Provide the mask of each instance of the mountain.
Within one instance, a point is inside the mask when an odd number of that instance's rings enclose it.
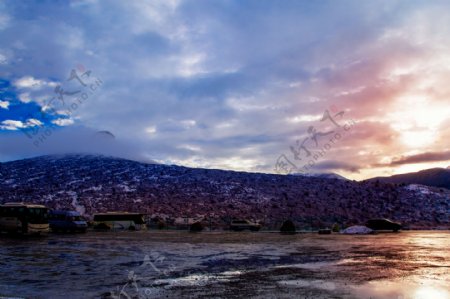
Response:
[[[417,227],[449,226],[450,190],[433,188],[408,188],[381,182],[362,182],[312,177],[241,172],[144,163],[111,157],[91,155],[46,156],[0,163],[0,203],[15,201],[37,202],[58,209],[75,209],[89,217],[95,212],[116,211],[132,211],[144,213],[170,221],[177,217],[207,217],[216,227],[224,227],[233,218],[244,218],[261,221],[268,228],[278,228],[285,219],[292,219],[299,228],[331,226],[335,222],[343,224],[360,224],[371,218],[387,218]]]
[[[369,180],[373,181],[377,180],[383,182],[394,183],[399,184],[403,183],[408,184],[419,184],[423,185],[450,189],[450,167],[445,168],[436,168],[424,170],[412,173],[401,174],[388,177],[376,177]]]
[[[312,177],[328,179],[335,179],[344,180],[348,180],[348,179],[338,174],[334,173],[294,173],[290,175],[294,175],[301,176]]]

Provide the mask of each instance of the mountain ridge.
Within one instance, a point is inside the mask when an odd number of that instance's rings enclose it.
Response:
[[[415,172],[383,177],[375,177],[367,180],[370,181],[379,181],[388,183],[405,184],[419,184],[427,186],[450,189],[450,168],[434,168],[422,170]]]
[[[225,170],[193,168],[181,166],[144,163],[121,158],[93,155],[51,155],[7,162],[0,164],[0,203],[11,201],[27,201],[39,203],[58,209],[76,209],[89,217],[98,212],[121,210],[149,214],[153,218],[173,219],[179,217],[208,217],[215,226],[223,227],[233,218],[260,220],[268,228],[278,228],[285,219],[292,219],[299,228],[331,226],[334,222],[348,225],[362,223],[371,218],[389,218],[415,227],[430,228],[449,224],[450,204],[450,190],[442,191],[436,188],[412,188],[408,189],[394,184],[372,181],[357,182],[353,181],[301,176],[240,172]]]
[[[331,179],[348,180],[350,180],[341,175],[331,172],[325,172],[323,173],[293,173],[290,175],[302,176],[311,177],[322,178]]]

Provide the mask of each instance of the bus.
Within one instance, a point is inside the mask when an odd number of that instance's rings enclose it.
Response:
[[[144,219],[144,214],[137,213],[119,212],[108,212],[106,213],[101,213],[95,214],[93,219],[94,223],[94,229],[101,230],[146,230],[146,223]]]
[[[37,235],[49,233],[48,210],[45,206],[36,204],[18,203],[6,203],[0,206],[0,232],[4,232],[16,234],[31,235]]]
[[[261,225],[258,223],[252,222],[248,220],[244,219],[245,220],[236,220],[238,219],[231,221],[230,226],[230,230],[237,231],[249,230],[252,231],[258,231],[261,229]]]
[[[86,232],[88,226],[86,220],[82,217],[80,213],[76,211],[60,210],[53,210],[48,213],[49,223],[50,229],[54,232]]]

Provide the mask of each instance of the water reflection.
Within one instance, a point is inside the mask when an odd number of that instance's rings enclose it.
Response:
[[[367,283],[361,286],[356,286],[352,287],[352,293],[359,298],[369,298],[376,299],[381,298],[404,299],[450,299],[450,286],[448,283],[428,280],[421,280],[416,276],[413,283],[408,283],[404,281],[376,281]]]
[[[135,283],[146,298],[217,297],[261,296],[270,294],[274,297],[282,297],[288,294],[292,297],[329,298],[450,299],[450,232],[408,232],[361,236],[330,235],[325,237],[314,234],[300,234],[292,236],[259,233],[249,234],[207,233],[194,235],[184,232],[150,232],[104,233],[91,233],[73,236],[51,235],[43,240],[20,240],[0,239],[0,296],[21,296],[29,298],[108,298],[107,294],[128,287],[127,291],[132,292],[136,287],[131,282]],[[139,279],[129,280],[129,272],[137,275]],[[69,297],[60,291],[66,289]]]
[[[450,292],[447,290],[438,287],[422,286],[418,288],[417,288],[415,292],[415,298],[419,299],[434,299],[438,298],[443,299],[449,299],[450,297]]]

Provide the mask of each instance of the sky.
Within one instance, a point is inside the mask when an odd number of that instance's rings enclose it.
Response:
[[[138,160],[195,167],[214,168],[254,172],[281,173],[334,172],[356,180],[450,165],[450,2],[433,0],[419,1],[361,1],[357,0],[323,1],[216,0],[108,1],[83,0],[63,1],[17,1],[0,0],[0,162],[50,154],[73,153],[97,153]]]

